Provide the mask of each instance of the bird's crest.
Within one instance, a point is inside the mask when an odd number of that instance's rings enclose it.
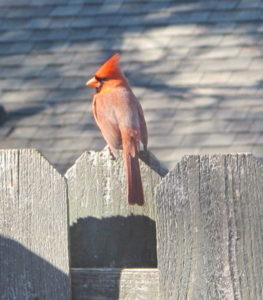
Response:
[[[120,54],[117,53],[110,58],[96,71],[95,75],[100,78],[105,77],[112,77],[119,76],[121,73],[121,71],[118,64],[120,59]]]

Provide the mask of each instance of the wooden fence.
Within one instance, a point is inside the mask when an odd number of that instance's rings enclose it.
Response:
[[[84,153],[63,178],[36,150],[0,150],[0,300],[70,300],[111,300],[115,299],[164,300],[218,300],[263,300],[263,167],[249,154],[186,156],[169,172],[150,154],[142,158],[141,166],[145,197],[145,207],[127,206],[125,183],[121,158],[112,161],[107,151]]]

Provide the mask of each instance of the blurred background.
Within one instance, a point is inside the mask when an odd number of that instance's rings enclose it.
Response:
[[[149,149],[170,168],[185,154],[210,153],[251,152],[259,159],[263,158],[263,5],[263,1],[253,0],[213,0],[207,1],[139,0],[0,0],[0,148],[37,148],[63,174],[84,150],[101,150],[105,144],[91,114],[91,98],[93,91],[84,84],[105,60],[118,51],[122,55],[121,66],[143,107],[149,131]]]

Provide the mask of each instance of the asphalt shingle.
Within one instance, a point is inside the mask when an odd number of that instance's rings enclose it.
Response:
[[[194,0],[189,2],[134,0],[36,0],[32,1],[20,0],[0,1],[0,101],[7,113],[7,119],[0,129],[0,146],[5,148],[30,147],[37,147],[61,172],[65,171],[84,150],[101,149],[105,144],[92,118],[90,102],[92,91],[85,87],[85,82],[106,58],[118,51],[122,53],[122,67],[143,107],[148,125],[150,147],[159,158],[171,166],[185,154],[245,151],[252,151],[258,158],[263,159],[262,141],[263,131],[262,73],[263,57],[263,0],[249,1],[245,0],[211,1]]]

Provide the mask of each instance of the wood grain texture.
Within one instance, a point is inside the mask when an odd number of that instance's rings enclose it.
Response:
[[[27,150],[0,150],[0,276],[0,283],[1,299],[8,300],[22,299],[31,300],[70,299],[69,261],[68,248],[68,220],[66,184],[64,179],[37,151],[29,149]]]
[[[123,168],[123,161],[121,156],[115,160],[112,159],[107,149],[101,152],[86,152],[77,160],[75,164],[66,174],[68,181],[68,189],[70,213],[71,237],[71,257],[72,267],[156,267],[156,241],[155,218],[154,187],[160,182],[161,176],[155,171],[141,161],[140,162],[145,199],[145,205],[141,207],[136,205],[132,206],[128,205],[126,193],[126,180]],[[157,160],[152,157],[149,163],[158,166]]]
[[[106,269],[71,269],[72,281],[72,286],[73,300],[92,300],[96,299],[103,300],[158,300],[158,269]]]
[[[196,300],[204,299],[231,300],[251,299],[258,300],[263,299],[263,233],[263,166],[251,156],[243,154],[235,155],[214,155],[190,156],[184,157],[159,185],[156,190],[157,216],[157,247],[160,284],[160,299],[171,300],[187,299]]]

